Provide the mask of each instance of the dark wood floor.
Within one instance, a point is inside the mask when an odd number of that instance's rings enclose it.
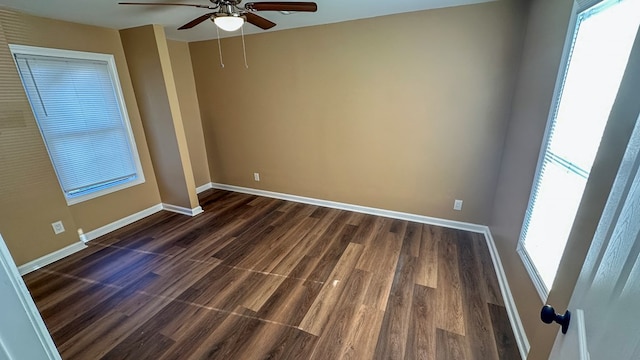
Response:
[[[25,280],[64,359],[413,359],[520,359],[488,251],[482,235],[433,226],[211,189],[201,195],[201,203],[205,213],[192,218],[163,211],[89,243],[89,248],[26,276]]]

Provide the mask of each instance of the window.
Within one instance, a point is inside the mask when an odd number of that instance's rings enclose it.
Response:
[[[605,0],[593,6],[594,0],[578,0],[579,4],[591,3],[590,6],[578,13],[576,28],[567,63],[548,128],[521,234],[518,251],[528,270],[541,297],[545,301],[555,277],[593,163],[625,70],[640,20],[640,1],[630,0]]]
[[[145,182],[127,114],[112,55],[10,45],[22,82],[68,205],[74,204]]]

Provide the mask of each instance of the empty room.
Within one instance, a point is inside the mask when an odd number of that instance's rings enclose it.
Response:
[[[217,0],[140,1],[0,0],[0,308],[0,359],[604,359],[638,359],[640,355],[637,297],[640,292],[640,232],[635,210],[640,202],[640,101],[640,37],[640,0],[439,0],[276,2]]]

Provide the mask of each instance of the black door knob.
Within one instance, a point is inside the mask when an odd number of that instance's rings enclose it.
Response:
[[[571,315],[569,310],[566,311],[564,315],[557,314],[552,306],[548,305],[542,306],[541,315],[541,320],[545,323],[550,324],[554,321],[562,326],[562,333],[566,334],[570,323]]]

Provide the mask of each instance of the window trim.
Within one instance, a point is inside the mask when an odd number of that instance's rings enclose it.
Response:
[[[577,36],[577,24],[578,16],[585,8],[574,1],[571,16],[569,22],[560,63],[555,82],[554,90],[546,122],[544,135],[542,140],[535,171],[528,200],[526,209],[528,209],[535,195],[536,190],[536,186],[540,179],[541,169],[545,160],[545,155],[555,116],[560,100],[560,96],[564,87],[564,83],[568,70],[571,53],[574,42]],[[548,289],[524,245],[525,226],[527,218],[526,212],[522,222],[516,250],[541,300],[541,304],[546,304],[550,289]]]
[[[145,179],[143,170],[125,102],[115,62],[115,57],[111,54],[107,54],[39,47],[15,44],[8,44],[17,71],[19,71],[15,56],[16,54],[31,55],[65,58],[81,60],[88,60],[107,61],[107,66],[123,121],[128,138],[132,155],[136,168],[137,177],[135,180],[109,187],[85,194],[74,196],[69,196],[64,192],[62,183],[58,174],[58,171],[54,165],[51,154],[47,146],[45,146],[62,192],[68,206],[73,205],[121,190],[144,183]],[[34,112],[34,118],[36,121],[38,129],[44,141],[45,138]],[[26,90],[24,90],[27,97]]]
[[[535,174],[532,184],[529,198],[527,204],[527,210],[535,194],[535,188],[540,176],[540,172],[545,160],[546,146],[548,143],[555,114],[560,102],[560,96],[563,89],[564,83],[569,67],[570,56],[578,33],[578,19],[580,14],[604,1],[605,0],[574,0],[571,15],[569,22],[562,55],[556,79],[552,100],[550,107],[536,167]],[[524,245],[524,227],[527,218],[525,214],[517,244],[516,250],[540,297],[542,304],[546,304],[551,289],[548,289],[533,262]]]

